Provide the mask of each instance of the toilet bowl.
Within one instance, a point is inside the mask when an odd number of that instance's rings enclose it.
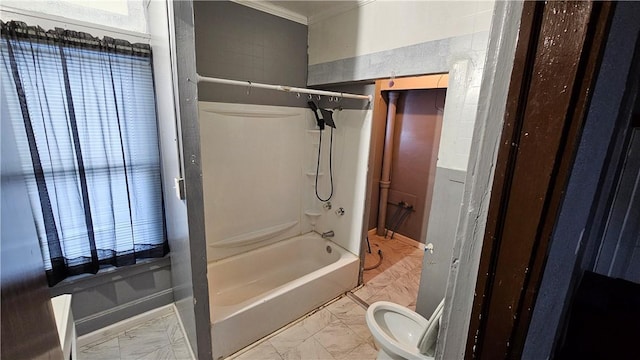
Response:
[[[438,305],[432,316],[428,320],[412,310],[391,302],[379,301],[370,305],[366,314],[366,321],[369,328],[379,349],[377,360],[399,360],[403,359],[416,360],[434,360],[435,341],[437,337],[440,318],[442,313],[443,301]],[[420,344],[424,351],[420,352]]]

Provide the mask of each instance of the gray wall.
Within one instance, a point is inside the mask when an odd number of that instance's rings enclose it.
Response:
[[[640,127],[636,127],[633,131],[628,151],[625,155],[624,165],[611,207],[602,241],[594,266],[595,272],[614,278],[620,278],[640,284],[640,149]]]
[[[210,312],[206,264],[207,266],[202,175],[200,156],[200,134],[197,105],[198,89],[189,79],[195,79],[196,73],[194,20],[193,4],[189,1],[174,1],[169,17],[175,29],[172,39],[176,52],[175,64],[176,76],[174,84],[177,88],[177,106],[179,110],[179,129],[187,211],[188,233],[170,240],[172,252],[172,276],[174,289],[175,303],[186,331],[186,335],[197,358],[203,360],[212,359]]]
[[[228,1],[194,1],[196,60],[197,72],[202,76],[216,77],[237,80],[300,87],[306,87],[307,77],[307,26]],[[201,83],[198,87],[198,99],[204,101],[306,107],[307,98],[302,95],[298,98],[293,94],[270,90],[206,83]]]
[[[475,63],[484,63],[485,50],[472,50],[471,45],[474,37],[486,41],[488,33],[483,31],[475,34],[470,34],[435,40],[417,44],[329,62],[310,65],[308,71],[308,85],[312,86],[337,83],[385,78],[389,78],[392,73],[399,77],[405,76],[440,73],[448,73],[451,69],[451,64],[458,59],[470,59]],[[455,79],[450,79],[450,84]],[[480,44],[484,41],[476,41]]]
[[[375,84],[369,81],[365,81],[361,82],[318,86],[313,86],[308,88],[315,88],[323,90],[348,93],[354,94],[369,95],[373,96],[375,92]],[[323,95],[318,103],[319,107],[330,109],[338,107],[345,109],[356,109],[367,110],[371,108],[371,103],[365,100],[342,98],[337,101],[329,101],[329,97]],[[314,100],[317,100],[317,96],[314,96]]]
[[[62,294],[72,294],[72,308],[78,336],[91,332],[139,314],[173,302],[173,294],[171,282],[171,266],[169,256],[162,259],[154,259],[130,266],[105,270],[96,275],[88,274],[79,276],[72,280],[66,280],[51,288],[50,292],[52,297]]]
[[[150,42],[154,52],[154,80],[156,89],[157,109],[161,153],[164,202],[167,231],[167,236],[171,251],[171,280],[173,288],[174,301],[180,318],[186,331],[186,336],[192,349],[197,347],[192,278],[189,249],[189,232],[186,202],[178,197],[174,185],[174,178],[183,178],[183,158],[176,106],[176,93],[177,79],[173,7],[171,2],[159,1],[150,1],[147,6],[149,20],[149,31],[152,37]],[[188,18],[192,16],[189,9]]]
[[[616,172],[617,162],[611,148],[613,138],[625,136],[625,125],[616,120],[622,111],[621,107],[630,67],[633,62],[633,55],[640,28],[640,3],[630,2],[619,2],[616,8],[601,67],[582,136],[550,247],[546,266],[536,303],[523,354],[523,359],[545,359],[553,354],[568,307],[568,302],[583,272],[592,269],[600,244],[599,228],[607,215],[608,207],[597,204],[605,202],[615,188],[614,176],[605,176]]]
[[[1,322],[1,358],[6,359],[63,358],[45,277],[44,266],[26,186],[9,117],[5,112],[7,107],[1,107],[0,172],[0,230]],[[0,100],[7,101],[3,90]]]
[[[462,199],[463,195],[466,172],[437,167],[431,209],[428,225],[426,243],[434,244],[434,252],[424,251],[422,272],[417,302],[416,311],[427,318],[430,316],[445,295],[448,274],[453,253],[453,243],[455,238]]]

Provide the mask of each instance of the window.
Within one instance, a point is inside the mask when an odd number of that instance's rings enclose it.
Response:
[[[165,231],[160,171],[160,162],[150,46],[106,38],[101,40],[86,34],[58,29],[48,32],[16,22],[2,23],[0,47],[2,53],[1,90],[2,121],[9,121],[14,131],[32,209],[50,286],[71,275],[97,272],[102,265],[119,266],[133,264],[140,258],[164,256],[168,251]]]

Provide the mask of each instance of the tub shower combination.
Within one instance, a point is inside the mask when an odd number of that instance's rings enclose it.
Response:
[[[349,189],[363,188],[366,181],[366,162],[368,142],[370,112],[359,110],[343,110],[334,115],[337,121],[322,140],[323,121],[330,118],[331,113],[325,110],[320,120],[318,113],[305,108],[199,102],[199,115],[201,122],[202,154],[208,265],[207,269],[213,358],[219,359],[232,354],[293,321],[357,286],[359,268],[360,230],[362,226],[364,194],[359,195]],[[336,204],[334,210],[325,202],[329,199]]]
[[[357,276],[359,269],[359,261],[357,257],[331,241],[315,233],[309,233],[211,263],[208,266],[211,306],[212,341],[215,359],[226,356],[269,334],[357,285]]]

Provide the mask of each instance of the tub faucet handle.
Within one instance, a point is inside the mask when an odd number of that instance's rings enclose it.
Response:
[[[331,231],[323,232],[321,235],[322,238],[330,238],[335,236],[333,235],[335,235],[333,230],[329,230]]]

